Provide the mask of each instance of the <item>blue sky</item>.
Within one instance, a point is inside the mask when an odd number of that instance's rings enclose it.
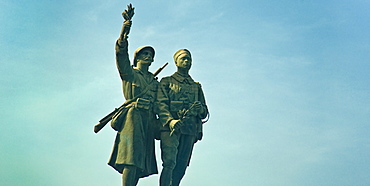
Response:
[[[195,80],[202,83],[211,115],[209,122],[204,125],[204,139],[196,144],[191,163],[181,185],[253,185],[257,186],[316,185],[370,185],[370,124],[370,62],[370,0],[290,1],[238,1],[184,0],[174,1],[156,0],[152,1],[74,0],[59,1],[43,0],[31,2],[23,0],[0,1],[0,59],[2,66],[0,70],[0,111],[2,118],[0,173],[0,185],[120,185],[121,176],[106,164],[112,149],[115,132],[108,126],[98,134],[93,134],[93,126],[104,116],[124,101],[119,76],[115,66],[114,44],[122,25],[121,13],[129,2],[136,6],[129,42],[130,56],[138,46],[151,45],[156,49],[155,61],[151,67],[152,72],[167,62],[171,63],[159,76],[168,76],[176,70],[171,55],[180,48],[187,48],[192,52],[193,62],[191,74]],[[140,180],[139,185],[147,186],[158,185],[158,175]],[[158,165],[161,164],[158,153]]]

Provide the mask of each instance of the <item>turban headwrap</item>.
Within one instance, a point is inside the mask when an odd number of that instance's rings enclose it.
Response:
[[[174,59],[174,61],[176,61],[178,57],[182,54],[188,54],[190,57],[191,59],[191,54],[189,50],[185,49],[181,49],[179,50],[175,53],[173,57]]]

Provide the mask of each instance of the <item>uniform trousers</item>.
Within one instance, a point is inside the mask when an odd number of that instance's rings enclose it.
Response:
[[[189,164],[192,152],[194,146],[195,136],[193,135],[189,135],[183,134],[176,132],[171,135],[169,131],[162,131],[161,134],[161,141],[160,141],[162,164],[163,167],[160,178],[160,186],[178,186],[185,173],[186,169]]]

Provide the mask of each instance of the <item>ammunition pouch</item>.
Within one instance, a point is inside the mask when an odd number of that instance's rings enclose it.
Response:
[[[184,109],[184,102],[182,101],[171,101],[170,106],[170,111],[173,112],[178,112],[180,110]]]
[[[111,126],[115,131],[119,131],[122,129],[123,125],[123,121],[125,120],[128,110],[132,107],[140,109],[149,110],[150,107],[151,109],[151,101],[148,100],[143,98],[139,98],[135,101],[137,102],[133,102],[122,109],[113,116],[111,122]]]
[[[188,100],[181,100],[180,98],[180,101],[171,101],[170,104],[170,111],[173,112],[177,112],[181,110],[185,109],[185,110],[189,108],[189,104],[190,105]]]
[[[134,102],[134,107],[140,109],[149,110],[149,109],[151,105],[151,101],[143,98],[138,98],[136,102]]]

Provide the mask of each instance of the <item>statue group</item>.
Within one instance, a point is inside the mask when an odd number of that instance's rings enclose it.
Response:
[[[146,177],[158,173],[155,152],[155,139],[160,140],[161,158],[163,167],[160,175],[159,186],[175,186],[179,185],[189,164],[193,149],[195,143],[203,138],[203,130],[202,126],[209,114],[204,95],[200,84],[194,81],[188,73],[192,65],[192,57],[190,51],[186,49],[181,49],[176,52],[173,57],[177,70],[173,75],[163,78],[158,82],[156,76],[164,67],[161,68],[153,74],[149,70],[150,65],[153,63],[155,54],[154,48],[150,46],[139,47],[134,53],[133,66],[130,62],[128,52],[128,37],[132,23],[132,18],[134,14],[134,9],[130,3],[122,14],[125,20],[123,24],[121,33],[116,42],[116,63],[122,83],[123,93],[126,100],[124,104],[101,120],[99,124],[95,126],[94,132],[98,132],[105,124],[111,120],[111,126],[117,133],[112,152],[108,164],[122,174],[122,185],[127,186],[133,186],[137,185],[140,178]]]

